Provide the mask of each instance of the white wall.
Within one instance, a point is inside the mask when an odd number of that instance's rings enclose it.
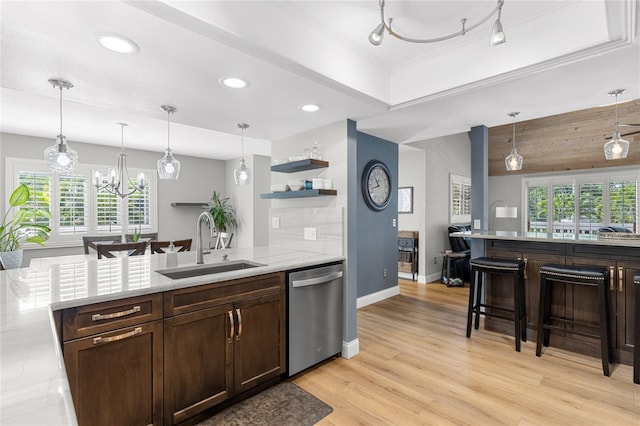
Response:
[[[462,176],[471,176],[471,148],[469,134],[466,132],[458,134],[407,144],[413,147],[419,148],[425,151],[424,172],[424,198],[425,202],[424,215],[424,228],[419,230],[424,233],[424,244],[420,245],[421,256],[424,256],[426,269],[424,273],[428,282],[436,281],[440,279],[442,264],[441,252],[450,248],[447,229],[450,223],[449,208],[449,174],[453,173]],[[404,167],[401,155],[400,166],[401,171]]]
[[[227,160],[226,165],[226,174],[227,178],[226,193],[237,212],[238,227],[234,232],[232,247],[252,247],[268,245],[268,210],[270,205],[269,200],[260,199],[260,193],[270,192],[270,168],[271,162],[270,157],[255,155],[245,156],[245,163],[252,173],[252,177],[248,185],[240,186],[235,184],[233,173],[234,168],[238,166],[240,159]]]
[[[214,189],[223,193],[226,185],[225,165],[223,161],[192,157],[175,154],[181,162],[181,173],[178,181],[158,180],[158,226],[159,238],[163,240],[174,239],[195,238],[195,222],[200,211],[199,207],[171,207],[172,202],[208,202]],[[2,133],[0,137],[0,159],[2,182],[0,186],[0,211],[4,212],[7,198],[4,177],[7,157],[43,160],[44,149],[54,143],[53,139]],[[83,143],[75,141],[68,141],[69,145],[78,152],[80,163],[116,167],[119,148]],[[158,152],[127,149],[129,171],[134,175],[136,168],[155,169],[157,159],[161,158],[163,153],[160,146]],[[75,247],[56,249],[38,248],[25,250],[25,264],[33,257],[53,256],[83,253],[81,239]]]
[[[426,283],[426,259],[424,247],[426,243],[425,226],[425,198],[426,188],[425,151],[421,149],[405,145],[399,145],[399,166],[398,187],[413,187],[413,213],[402,214],[398,213],[398,231],[419,231],[419,249],[418,282]],[[399,272],[399,276],[406,278],[411,278],[411,274]]]
[[[316,140],[322,155],[322,160],[330,162],[328,168],[292,173],[271,173],[271,184],[281,183],[286,184],[288,180],[316,177],[329,178],[333,179],[333,188],[337,190],[337,196],[326,196],[277,200],[271,200],[271,209],[282,209],[287,208],[300,209],[300,214],[309,214],[314,211],[311,207],[344,208],[344,223],[346,227],[347,179],[347,121],[345,120],[272,142],[272,158],[277,161],[287,159],[291,156],[300,156],[305,148],[311,148]],[[323,221],[317,221],[317,241],[306,244],[319,250],[327,250],[329,246],[335,245],[335,236],[329,229],[323,228]],[[313,217],[300,219],[308,225],[314,223]],[[346,241],[345,237],[341,247],[337,247],[341,253],[345,253]],[[281,224],[281,229],[277,231],[280,235],[288,226],[286,222]],[[294,245],[296,239],[302,239],[302,235],[290,235],[295,239],[291,240]],[[291,224],[299,234],[303,230],[295,224]],[[342,235],[346,235],[346,228]],[[270,229],[272,235],[274,230]]]

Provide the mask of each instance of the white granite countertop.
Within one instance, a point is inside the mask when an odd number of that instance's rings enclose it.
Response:
[[[266,265],[253,268],[176,280],[170,279],[156,272],[166,268],[167,255],[159,254],[97,260],[94,255],[82,255],[33,259],[31,267],[0,272],[0,425],[72,425],[77,424],[61,351],[55,333],[51,312],[58,309],[215,282],[345,260],[342,255],[310,252],[273,247],[260,247],[244,249],[226,249],[230,261],[243,259]],[[178,253],[178,267],[195,266],[196,252]],[[220,250],[204,256],[206,264],[220,262]]]
[[[457,232],[449,234],[455,237],[463,237],[481,239],[506,240],[540,242],[551,242],[609,246],[626,247],[640,247],[640,234],[620,233],[613,235],[606,233],[612,238],[599,238],[598,235],[588,234],[556,233],[543,233],[527,232],[505,231],[473,231],[469,232]]]

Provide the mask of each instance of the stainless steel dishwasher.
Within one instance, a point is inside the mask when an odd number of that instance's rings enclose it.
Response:
[[[292,272],[288,274],[288,375],[291,376],[320,362],[334,355],[341,353],[343,334],[343,265],[340,263]]]

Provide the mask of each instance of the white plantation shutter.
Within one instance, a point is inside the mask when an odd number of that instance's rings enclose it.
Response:
[[[59,231],[61,235],[66,235],[87,234],[89,219],[88,214],[89,198],[87,177],[80,175],[60,175],[58,181]]]
[[[470,178],[450,174],[450,209],[451,223],[461,223],[470,222],[471,218],[471,183]]]
[[[527,231],[536,232],[547,232],[571,234],[575,233],[597,235],[601,227],[610,226],[623,227],[633,232],[638,232],[638,183],[640,179],[640,173],[635,171],[623,176],[612,176],[602,173],[582,175],[555,176],[551,178],[536,178],[526,179],[522,182],[527,188]],[[542,220],[548,209],[552,217],[552,227]],[[547,200],[545,195],[548,190],[551,198]]]
[[[96,231],[98,234],[111,233],[121,233],[123,225],[122,200],[119,196],[110,193],[105,190],[101,190],[97,192],[96,203]]]
[[[150,196],[152,183],[150,182],[145,188],[142,193],[138,192],[128,197],[128,231],[126,232],[133,233],[136,229],[139,232],[152,232],[151,219],[151,203]]]
[[[636,232],[638,201],[637,192],[638,182],[634,180],[615,180],[609,183],[609,202],[608,206],[609,214],[609,223],[613,226],[618,226],[626,228]]]
[[[47,172],[40,172],[20,171],[18,174],[18,184],[24,184],[29,188],[30,194],[30,198],[27,204],[30,207],[43,209],[51,211],[50,201],[51,197],[50,189],[51,185],[51,175]],[[33,220],[34,222],[40,225],[44,225],[50,227],[52,226],[50,218],[39,216]],[[8,192],[9,196],[13,190],[13,189]]]
[[[125,230],[132,233],[136,227],[139,232],[157,232],[157,189],[155,183],[155,170],[142,170],[147,176],[148,185],[142,194],[136,192],[126,199],[126,204],[119,196],[111,194],[104,190],[98,192],[93,183],[94,170],[100,170],[104,173],[105,167],[90,168],[85,165],[78,165],[73,175],[50,173],[44,161],[12,158],[7,157],[6,162],[7,168],[5,188],[6,193],[10,195],[19,184],[24,183],[29,187],[31,195],[29,205],[50,211],[51,217],[38,217],[36,222],[51,228],[50,238],[46,243],[46,247],[80,245],[82,235],[121,234]],[[30,243],[27,247],[36,246]]]

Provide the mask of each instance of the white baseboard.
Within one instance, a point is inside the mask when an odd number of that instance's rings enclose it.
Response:
[[[357,299],[357,310],[363,307],[386,299],[394,296],[400,294],[400,289],[398,285],[382,290],[378,292],[361,297]]]
[[[417,282],[421,284],[431,283],[432,282],[436,281],[440,281],[441,277],[441,273],[440,272],[436,272],[428,275],[427,276],[423,275],[418,275],[417,278]],[[403,279],[412,280],[413,276],[409,273],[399,272],[398,277]]]
[[[430,274],[426,277],[425,283],[437,282],[441,282],[442,276],[441,272],[438,272]]]
[[[346,359],[348,359],[358,354],[359,352],[359,341],[357,338],[349,342],[344,342],[343,340],[342,349],[342,357]]]

